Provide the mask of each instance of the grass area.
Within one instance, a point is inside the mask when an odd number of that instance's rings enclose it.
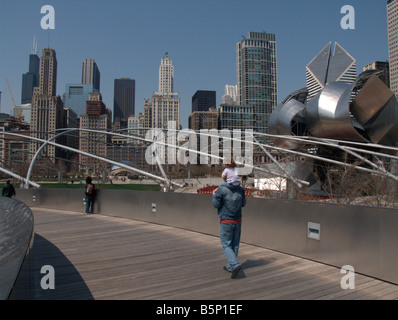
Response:
[[[156,184],[96,184],[96,188],[99,189],[109,189],[128,190],[132,190],[153,191],[160,191],[160,186]],[[70,189],[84,189],[85,184],[76,183],[72,184],[62,183],[61,184],[57,183],[39,183],[41,188],[47,188]]]

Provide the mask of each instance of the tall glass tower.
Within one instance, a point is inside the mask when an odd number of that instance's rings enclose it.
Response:
[[[387,0],[387,13],[388,35],[389,56],[390,78],[390,87],[397,97],[398,95],[398,0]]]
[[[277,103],[277,59],[276,38],[275,34],[269,34],[265,32],[249,32],[248,37],[243,39],[237,43],[237,80],[238,98],[239,104],[249,106],[253,108],[253,131],[267,133],[268,131],[268,121],[271,114]]]
[[[118,118],[123,119],[127,121],[128,117],[135,114],[135,80],[128,78],[123,78],[119,79],[114,79],[114,119]]]
[[[22,79],[21,105],[22,104],[26,104],[31,103],[33,92],[34,87],[38,86],[39,78],[40,63],[40,59],[36,53],[32,53],[29,57],[29,72],[23,74]]]

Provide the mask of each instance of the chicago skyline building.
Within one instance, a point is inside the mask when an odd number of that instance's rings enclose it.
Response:
[[[252,107],[253,111],[253,125],[252,127],[255,132],[268,132],[268,121],[271,114],[277,103],[277,59],[276,36],[265,32],[249,32],[248,37],[243,39],[236,44],[237,60],[237,91],[239,105]]]
[[[64,100],[64,108],[69,108],[73,110],[77,115],[78,118],[80,115],[86,113],[86,103],[89,99],[89,93],[94,92],[93,84],[67,84],[66,86]]]
[[[159,91],[152,95],[152,100],[149,104],[146,100],[144,109],[145,111],[145,124],[152,128],[167,128],[170,121],[174,122],[177,129],[180,127],[180,99],[177,92],[174,92],[174,68],[171,59],[166,52],[161,60],[161,64],[159,68]]]
[[[390,87],[397,97],[398,95],[398,0],[387,0],[387,16],[388,38],[389,60],[389,65]]]
[[[40,61],[40,69],[39,86],[34,88],[32,100],[31,117],[31,136],[36,138],[49,139],[55,135],[55,130],[63,127],[63,104],[61,99],[62,98],[56,95],[57,67],[57,62],[55,50],[48,48],[42,50],[42,55]],[[55,157],[61,156],[62,150],[51,145],[47,145],[43,151],[54,164],[55,162]],[[31,158],[35,154],[40,144],[32,142],[31,145]],[[54,142],[59,142],[59,139]]]
[[[135,80],[128,78],[122,78],[120,79],[115,79],[114,82],[114,106],[113,104],[114,121],[118,120],[119,121],[125,122],[127,127],[127,120],[130,116],[135,115]]]
[[[161,64],[159,68],[159,87],[158,85],[159,90],[157,93],[160,95],[166,95],[173,94],[174,92],[174,69],[171,58],[168,56],[168,52],[166,52],[164,56],[161,60]]]
[[[332,42],[329,42],[311,61],[306,67],[306,80],[308,91],[308,101],[310,100],[318,93],[329,83],[335,81],[339,81],[349,83],[356,81],[356,60],[340,45],[336,41],[334,48],[334,54],[332,54],[333,49],[332,46]]]
[[[189,129],[193,130],[198,131],[202,129],[218,129],[218,112],[216,108],[213,107],[206,111],[194,111],[189,117],[188,121]]]
[[[227,104],[234,105],[238,104],[238,102],[237,85],[225,85],[225,93],[222,97],[222,104]]]
[[[192,113],[196,111],[207,111],[211,108],[215,108],[216,106],[216,91],[202,90],[197,90],[195,94],[193,95],[192,100]]]
[[[253,106],[231,105],[225,104],[221,104],[218,108],[218,114],[219,120],[218,118],[219,125],[218,129],[221,130],[226,129],[230,130],[234,130],[239,129],[243,131],[244,130],[252,129],[253,118],[254,118]]]
[[[96,92],[100,92],[100,72],[98,67],[94,59],[92,58],[85,58],[82,64],[82,78],[81,83],[84,84],[92,84],[93,86],[93,91]]]
[[[112,129],[112,121],[111,110],[107,109],[102,99],[101,93],[97,92],[91,92],[89,95],[89,99],[86,106],[86,113],[80,116],[80,129],[95,129],[99,131],[108,131]],[[107,145],[111,143],[111,136],[97,132],[80,131],[79,136],[79,150],[107,158]],[[88,156],[80,154],[79,156],[80,170],[83,170],[88,173],[92,170],[104,170],[108,165],[104,162]]]
[[[22,81],[21,100],[21,104],[30,104],[32,100],[33,92],[34,88],[38,86],[39,81],[40,67],[40,59],[37,54],[34,50],[29,56],[29,71],[22,76]]]

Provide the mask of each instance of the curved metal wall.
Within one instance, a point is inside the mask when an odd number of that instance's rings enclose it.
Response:
[[[31,211],[26,205],[19,201],[4,197],[0,197],[0,299],[3,300],[8,298],[13,288],[24,260],[28,252],[33,240],[34,222],[33,216]]]
[[[398,256],[395,251],[398,244],[398,215],[395,209],[300,201],[248,198],[247,204],[243,211],[243,220],[242,241],[248,243],[332,265],[340,268],[345,265],[353,266],[355,271],[398,284]],[[98,198],[95,205],[95,212],[105,215],[122,217],[181,228],[212,235],[219,236],[219,223],[216,210],[211,205],[211,195],[115,190],[99,190]],[[30,206],[33,206],[84,212],[84,208],[82,191],[74,190],[42,189],[31,189],[18,191],[18,197]],[[309,223],[319,225],[319,241],[309,237]]]

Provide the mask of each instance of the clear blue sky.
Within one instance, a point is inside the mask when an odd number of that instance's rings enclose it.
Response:
[[[0,21],[0,90],[2,94],[1,112],[9,113],[13,105],[4,78],[9,81],[16,103],[20,105],[22,75],[28,71],[28,63],[34,35],[38,39],[39,57],[42,49],[49,46],[56,50],[58,63],[57,94],[63,96],[66,83],[79,83],[81,79],[81,64],[85,57],[95,58],[101,73],[101,92],[107,107],[113,110],[113,82],[115,78],[128,77],[136,80],[136,114],[143,111],[144,99],[149,99],[158,88],[158,72],[161,59],[166,51],[172,59],[175,70],[175,90],[181,98],[181,124],[186,129],[191,108],[191,98],[197,90],[216,90],[219,105],[226,84],[236,85],[236,43],[250,31],[274,33],[277,39],[278,77],[278,96],[280,102],[290,93],[305,86],[305,67],[320,50],[330,41],[340,43],[357,61],[358,74],[362,70],[362,66],[375,60],[388,61],[386,0],[245,0],[58,0],[1,0]],[[47,4],[55,8],[55,29],[50,31],[41,29],[40,22],[44,14],[40,13],[41,7]],[[355,8],[355,30],[343,30],[339,24],[344,15],[340,13],[342,6],[348,4]]]

